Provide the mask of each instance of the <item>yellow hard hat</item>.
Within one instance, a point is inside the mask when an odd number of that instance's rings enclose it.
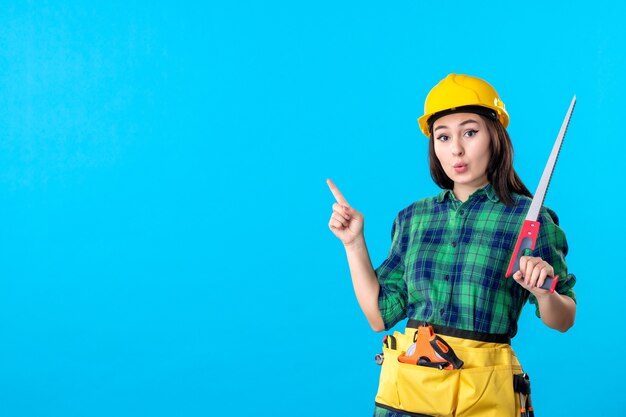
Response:
[[[418,123],[422,132],[428,137],[430,137],[430,132],[429,119],[438,113],[447,111],[454,112],[464,111],[458,108],[468,106],[473,106],[475,110],[481,108],[489,109],[493,111],[492,115],[500,121],[505,129],[509,123],[509,116],[505,109],[505,105],[499,97],[495,89],[487,82],[479,78],[471,76],[459,74],[450,74],[432,88],[426,98],[424,106],[424,115],[418,118]],[[469,108],[467,112],[482,113],[479,111],[473,111]]]

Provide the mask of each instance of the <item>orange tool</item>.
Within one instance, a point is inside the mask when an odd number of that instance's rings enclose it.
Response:
[[[407,350],[405,354],[398,357],[399,362],[449,370],[462,368],[464,362],[458,358],[451,347],[442,338],[435,334],[432,326],[426,324],[419,327],[414,336],[414,342]]]

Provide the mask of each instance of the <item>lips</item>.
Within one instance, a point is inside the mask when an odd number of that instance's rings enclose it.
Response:
[[[453,165],[453,169],[458,173],[462,173],[466,171],[467,171],[467,164],[463,163],[457,163]]]

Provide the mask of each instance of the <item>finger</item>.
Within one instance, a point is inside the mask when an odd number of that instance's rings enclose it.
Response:
[[[542,268],[536,283],[536,286],[539,287],[543,286],[544,283],[547,276],[548,276],[548,272],[549,272],[547,268]]]
[[[360,212],[349,206],[344,206],[346,214],[348,215],[350,219],[353,219],[359,221],[363,221],[363,216]]]
[[[542,272],[543,268],[541,263],[537,263],[534,267],[530,276],[527,276],[527,285],[532,288],[537,286],[537,282]]]
[[[527,256],[521,256],[519,262],[519,272],[521,272],[523,277],[526,267],[526,265],[528,258]]]
[[[527,290],[529,290],[531,289],[527,287],[525,283],[524,277],[521,271],[517,271],[517,272],[512,275],[514,276],[512,276],[517,283],[523,288]]]
[[[520,267],[520,270],[523,271],[523,275],[525,280],[525,285],[528,285],[532,276],[533,271],[536,263],[535,258],[529,257],[527,257],[525,261],[525,265],[523,269]],[[520,261],[520,266],[521,266],[521,262]]]
[[[348,227],[349,223],[349,221],[345,219],[341,216],[336,213],[331,214],[331,218],[339,223],[344,227]]]
[[[331,192],[338,203],[343,204],[349,206],[348,202],[347,201],[343,195],[339,190],[335,184],[329,179],[327,179],[327,183],[329,187]]]
[[[330,229],[335,230],[341,230],[345,229],[344,225],[341,222],[334,218],[331,218],[330,222],[329,220],[329,225]]]
[[[333,213],[334,213],[348,221],[352,218],[348,211],[346,207],[341,205],[337,203],[336,203],[334,204],[333,205]]]

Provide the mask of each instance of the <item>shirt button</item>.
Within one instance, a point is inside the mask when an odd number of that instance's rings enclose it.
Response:
[[[459,214],[462,216],[464,215],[464,210],[460,210]]]
[[[449,275],[445,275],[444,279],[447,281],[449,281]]]
[[[445,311],[442,307],[439,311],[440,315],[443,316]]]
[[[456,247],[457,243],[455,242],[453,242],[451,243],[452,247]]]

